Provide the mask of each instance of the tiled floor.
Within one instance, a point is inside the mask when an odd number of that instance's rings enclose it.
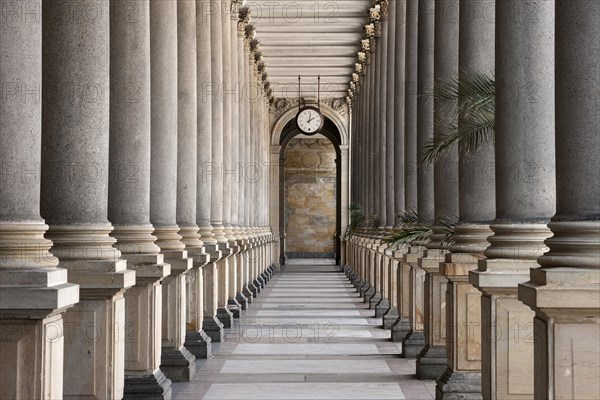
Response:
[[[240,400],[297,400],[314,399],[377,400],[408,399],[422,400],[434,398],[434,381],[418,381],[414,376],[415,362],[400,357],[399,348],[389,340],[389,331],[381,329],[381,319],[373,318],[373,312],[367,308],[345,276],[335,266],[328,263],[308,263],[304,261],[291,261],[275,276],[250,306],[236,326],[228,332],[225,343],[213,345],[214,358],[207,360],[197,360],[197,377],[191,383],[173,383],[173,399]]]

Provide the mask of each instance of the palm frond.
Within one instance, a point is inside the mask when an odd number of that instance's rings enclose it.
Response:
[[[418,220],[418,215],[416,211],[411,209],[406,209],[408,210],[404,210],[398,211],[397,215],[396,215],[398,223],[402,226],[411,225],[409,224],[414,224],[419,221]]]
[[[446,217],[439,220],[434,224],[434,228],[444,233],[444,236],[441,242],[442,247],[446,248],[454,243],[454,237],[456,233],[455,227],[459,219],[458,216],[452,215],[453,216]]]
[[[434,87],[433,97],[446,111],[443,121],[459,121],[436,123],[436,130],[444,133],[428,142],[422,150],[422,164],[433,164],[441,159],[454,147],[458,146],[460,153],[473,154],[483,143],[493,140],[495,131],[495,77],[482,74],[470,74],[463,72],[446,82],[438,82]]]
[[[365,214],[362,206],[354,203],[349,205],[346,211],[349,221],[348,225],[344,234],[345,238],[349,237],[364,221],[365,217]]]
[[[408,227],[402,229],[391,237],[385,240],[390,243],[393,248],[402,244],[411,244],[417,241],[422,242],[428,242],[433,232],[431,227],[427,225],[417,225]]]
[[[378,215],[372,214],[374,215],[370,215],[368,219],[368,226],[374,229],[379,227],[380,225],[380,219],[379,215]]]

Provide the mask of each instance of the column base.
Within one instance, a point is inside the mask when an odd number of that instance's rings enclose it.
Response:
[[[449,369],[446,369],[442,376],[436,380],[436,400],[482,400],[481,389],[481,373],[461,372],[453,372]]]
[[[198,331],[188,331],[186,334],[184,346],[191,353],[197,358],[208,359],[212,357],[211,351],[211,347],[212,339],[202,330]]]
[[[242,293],[246,296],[248,303],[252,303],[253,302],[253,298],[256,297],[255,292],[253,292],[250,288],[251,283],[244,285]]]
[[[420,380],[430,379],[428,380],[440,378],[447,368],[447,353],[445,347],[439,347],[437,346],[433,347],[425,346],[417,358],[416,365],[416,375]]]
[[[375,288],[370,285],[369,286],[365,288],[364,294],[361,294],[365,303],[369,304],[371,299],[375,294]]]
[[[365,280],[359,277],[357,277],[357,279],[354,283],[354,285],[357,290],[360,294],[361,297],[363,297],[364,293],[365,292],[367,288],[365,288],[366,282]]]
[[[160,369],[168,379],[174,382],[189,382],[196,376],[195,356],[190,353],[187,348],[183,347],[178,349],[172,348],[164,348],[163,346],[161,353],[161,362]]]
[[[238,319],[240,318],[241,314],[242,307],[240,303],[234,298],[229,298],[228,301],[227,309],[232,313],[233,318]]]
[[[212,342],[222,342],[224,338],[224,328],[222,324],[217,317],[212,317],[208,316],[204,318],[202,327],[207,336],[211,339]]]
[[[261,293],[260,292],[264,287],[264,282],[260,279],[262,278],[258,277],[252,282],[257,291],[257,293]]]
[[[241,292],[238,292],[236,296],[236,299],[239,304],[241,308],[241,310],[246,310],[248,309],[249,301],[247,297]]]
[[[260,292],[260,286],[256,281],[256,284],[255,285],[255,281],[252,281],[248,283],[248,287],[249,289],[252,293],[252,297],[256,298]]]
[[[398,319],[399,317],[398,311],[396,307],[390,307],[384,315],[383,318],[383,328],[386,329],[392,329],[393,326]]]
[[[375,317],[378,318],[383,318],[383,316],[387,313],[390,308],[390,303],[388,299],[382,298],[375,306]]]
[[[369,305],[369,309],[374,310],[376,309],[376,305],[382,300],[382,296],[381,293],[377,292],[369,299],[368,303]]]
[[[159,369],[151,375],[143,376],[133,376],[125,377],[124,395],[123,400],[139,400],[143,399],[158,400],[170,400],[172,396],[171,385],[171,380],[168,379],[160,369]]]
[[[407,335],[402,342],[402,356],[406,358],[416,358],[420,354],[423,349],[425,345],[425,337],[423,331],[417,331],[411,330]]]
[[[408,318],[398,318],[392,326],[391,331],[391,338],[392,342],[396,342],[398,343],[403,342],[404,338],[407,336],[410,331],[410,323]]]
[[[230,329],[233,325],[233,314],[230,310],[226,308],[221,307],[217,309],[217,311],[216,318],[220,321],[224,329]]]
[[[268,282],[269,279],[267,274],[264,271],[260,273],[259,278],[262,281],[263,287],[264,288]]]

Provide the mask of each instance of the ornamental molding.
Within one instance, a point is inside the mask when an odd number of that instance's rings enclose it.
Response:
[[[369,52],[371,49],[371,43],[369,39],[362,39],[361,42],[361,48],[363,52]]]
[[[250,24],[249,24],[245,26],[245,38],[250,42],[254,40],[255,40],[256,34],[256,30],[254,26]]]
[[[249,8],[248,7],[244,7],[242,8],[241,8],[238,15],[239,19],[237,23],[237,27],[238,37],[243,38],[247,37],[246,36],[246,28],[249,24],[251,17],[251,12]]]
[[[230,6],[230,16],[232,20],[237,20],[240,8],[244,6],[245,1],[243,0],[232,0]]]
[[[270,104],[269,113],[270,111],[271,129],[277,120],[285,113],[289,110],[294,108],[298,109],[298,98],[274,98]],[[328,107],[336,112],[343,120],[347,120],[349,108],[345,97],[329,97],[327,98],[321,99],[321,105]],[[311,104],[314,102],[308,100],[307,98],[301,97],[300,102],[301,107],[307,104]]]
[[[377,6],[370,8],[368,11],[369,18],[371,22],[381,21],[381,12],[379,7]]]

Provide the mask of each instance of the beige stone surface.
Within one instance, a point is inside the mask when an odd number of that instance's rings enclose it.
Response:
[[[336,216],[336,177],[335,150],[329,139],[316,139],[294,138],[288,145],[285,156],[285,213],[286,253],[332,253],[334,249],[334,240]]]

